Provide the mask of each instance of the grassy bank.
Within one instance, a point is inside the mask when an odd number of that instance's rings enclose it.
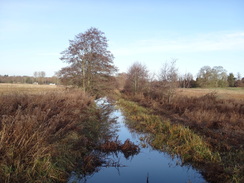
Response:
[[[123,109],[128,120],[128,125],[132,128],[142,132],[150,133],[151,137],[150,142],[152,146],[163,151],[167,151],[173,155],[179,155],[184,163],[190,163],[194,166],[202,170],[205,177],[211,182],[241,182],[243,178],[241,164],[234,161],[237,160],[233,156],[234,154],[228,153],[228,158],[220,154],[221,152],[216,151],[215,148],[202,137],[193,132],[190,128],[178,123],[173,124],[170,120],[158,115],[155,115],[155,111],[152,109],[144,108],[133,102],[126,101],[121,99],[119,100],[119,104]],[[242,156],[244,151],[239,151],[235,153],[240,159]]]
[[[206,137],[211,144],[215,147],[219,149],[225,150],[236,149],[242,149],[244,146],[244,105],[243,100],[226,99],[220,98],[218,93],[213,92],[203,95],[199,95],[194,97],[190,97],[180,94],[175,94],[170,103],[161,99],[153,99],[149,97],[139,96],[126,96],[126,98],[130,100],[135,101],[144,107],[152,109],[155,113],[169,118],[172,122],[181,124],[195,130],[200,134]]]
[[[97,109],[92,98],[80,91],[65,91],[41,93],[37,92],[25,94],[24,93],[18,94],[17,89],[11,92],[0,94],[0,175],[0,182],[66,182],[70,172],[76,168],[79,162],[88,157],[87,154],[96,147],[102,137],[106,135],[109,124],[104,122],[106,117],[102,115],[101,109]]]

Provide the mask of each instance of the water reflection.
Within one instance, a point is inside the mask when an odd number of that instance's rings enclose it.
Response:
[[[113,166],[109,166],[101,167],[99,171],[91,175],[81,178],[77,174],[73,173],[68,183],[74,182],[83,183],[115,183],[136,183],[147,183],[170,182],[174,183],[175,182],[179,183],[183,182],[200,183],[206,182],[203,178],[201,174],[189,166],[180,166],[182,161],[178,158],[172,158],[169,154],[157,151],[148,146],[144,147],[141,147],[140,153],[134,156],[126,157],[122,152],[113,153],[109,154],[106,158],[112,162],[117,162]],[[141,135],[130,131],[126,126],[124,122],[125,118],[120,110],[116,110],[111,113],[111,117],[117,117],[117,135],[119,136],[119,140],[123,142],[128,138],[134,143],[138,145],[141,143],[140,140]]]

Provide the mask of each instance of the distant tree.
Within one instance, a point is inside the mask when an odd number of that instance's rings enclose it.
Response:
[[[62,81],[66,81],[66,84],[70,84],[75,85],[81,87],[85,90],[95,94],[102,90],[107,90],[111,85],[108,84],[114,79],[112,76],[117,69],[113,64],[113,56],[111,52],[107,50],[108,46],[107,39],[101,31],[96,28],[89,28],[86,32],[76,35],[74,40],[70,40],[70,44],[68,48],[61,53],[62,55],[61,60],[69,64],[69,66],[62,68],[58,74]]]
[[[47,74],[43,71],[40,71],[39,73],[39,77],[44,78],[46,75]]]
[[[32,84],[33,82],[32,78],[27,76],[25,77],[24,78],[24,83]]]
[[[213,79],[215,83],[215,87],[224,87],[228,86],[227,75],[227,71],[221,66],[216,66],[212,68],[213,75]]]
[[[125,73],[118,73],[116,76],[117,83],[117,87],[119,90],[123,90],[124,89],[127,76],[127,74]]]
[[[235,82],[235,86],[238,87],[244,87],[244,77],[242,78],[241,79],[241,75],[238,71],[237,76],[237,78]]]
[[[241,80],[241,75],[239,71],[237,74],[237,80]]]
[[[213,85],[212,82],[212,70],[210,66],[205,66],[201,68],[198,74],[197,81],[197,82],[200,87],[211,87]]]
[[[44,84],[45,83],[44,78],[45,80],[46,73],[44,71],[40,71],[39,73],[40,83]]]
[[[235,85],[235,78],[233,73],[230,73],[227,79],[228,81],[229,87],[234,87]]]
[[[36,79],[39,79],[39,73],[41,72],[35,72],[38,74],[37,78],[36,78],[33,76],[1,76],[0,74],[0,83],[25,83],[32,84],[36,81],[37,81]],[[57,77],[53,76],[54,77],[45,77],[47,76],[43,77],[43,82],[44,80],[46,84],[51,83],[59,84],[57,83],[59,82]]]
[[[35,76],[35,81],[40,83],[43,84],[44,83],[44,79],[46,75],[47,74],[43,71],[35,71],[33,74],[34,78]]]
[[[145,92],[147,88],[148,78],[148,71],[145,65],[143,65],[140,63],[139,62],[135,62],[129,69],[127,73],[127,78],[125,82],[125,91],[132,93],[135,95],[138,94]]]
[[[187,73],[183,75],[184,76],[179,77],[179,81],[180,87],[185,88],[190,88],[194,86],[192,86],[193,82],[193,75],[191,73]]]
[[[191,87],[191,88],[195,88],[199,87],[199,86],[196,80],[193,79],[193,81],[192,79],[190,83]]]
[[[35,81],[39,80],[37,79],[39,76],[39,74],[36,70],[33,74],[33,75],[35,79]]]
[[[175,65],[176,61],[176,59],[172,59],[170,63],[166,62],[164,64],[159,75],[159,80],[161,88],[163,99],[169,103],[171,103],[171,99],[174,97],[176,90],[176,89],[179,85],[178,78],[178,70]]]
[[[201,68],[198,74],[197,80],[197,84],[201,87],[223,87],[228,86],[227,75],[227,71],[221,66],[216,66],[212,68],[209,66],[205,66]]]

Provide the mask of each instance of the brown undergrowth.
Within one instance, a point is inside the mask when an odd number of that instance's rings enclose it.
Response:
[[[173,100],[169,103],[161,100],[153,100],[149,98],[143,97],[129,98],[137,102],[141,105],[152,109],[158,114],[164,115],[172,121],[176,123],[180,123],[196,129],[201,133],[208,137],[210,142],[215,146],[217,145],[219,149],[220,148],[230,149],[233,148],[240,148],[244,146],[244,105],[243,101],[218,99],[217,93],[213,92],[200,97],[175,96]]]
[[[94,104],[93,99],[80,91],[58,92],[52,92],[44,94],[6,94],[0,96],[0,182],[66,182],[70,171],[74,169],[79,161],[87,154],[96,147],[102,137],[106,135],[107,131],[108,125],[103,122],[105,117],[101,115],[101,111]]]
[[[188,127],[201,136],[204,140],[210,144],[213,151],[219,154],[221,160],[218,164],[210,163],[202,163],[206,168],[205,174],[211,182],[227,181],[228,182],[239,182],[244,180],[244,149],[243,151],[244,143],[244,105],[243,101],[232,100],[228,99],[219,99],[216,93],[210,93],[200,97],[196,97],[176,96],[169,102],[157,99],[152,99],[149,97],[144,97],[143,95],[137,96],[123,96],[128,99],[135,101],[142,106],[146,107],[152,114],[160,115],[164,120],[170,119],[171,124],[179,124]],[[220,175],[220,176],[214,175],[217,169]]]

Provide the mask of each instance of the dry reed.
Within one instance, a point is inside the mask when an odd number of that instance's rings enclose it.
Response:
[[[100,120],[100,114],[97,110],[94,103],[92,102],[92,98],[80,91],[72,91],[66,92],[51,92],[44,94],[17,94],[15,93],[0,95],[0,140],[0,182],[66,182],[68,174],[76,165],[78,161],[94,147],[97,143],[100,135],[99,131],[102,127]]]

